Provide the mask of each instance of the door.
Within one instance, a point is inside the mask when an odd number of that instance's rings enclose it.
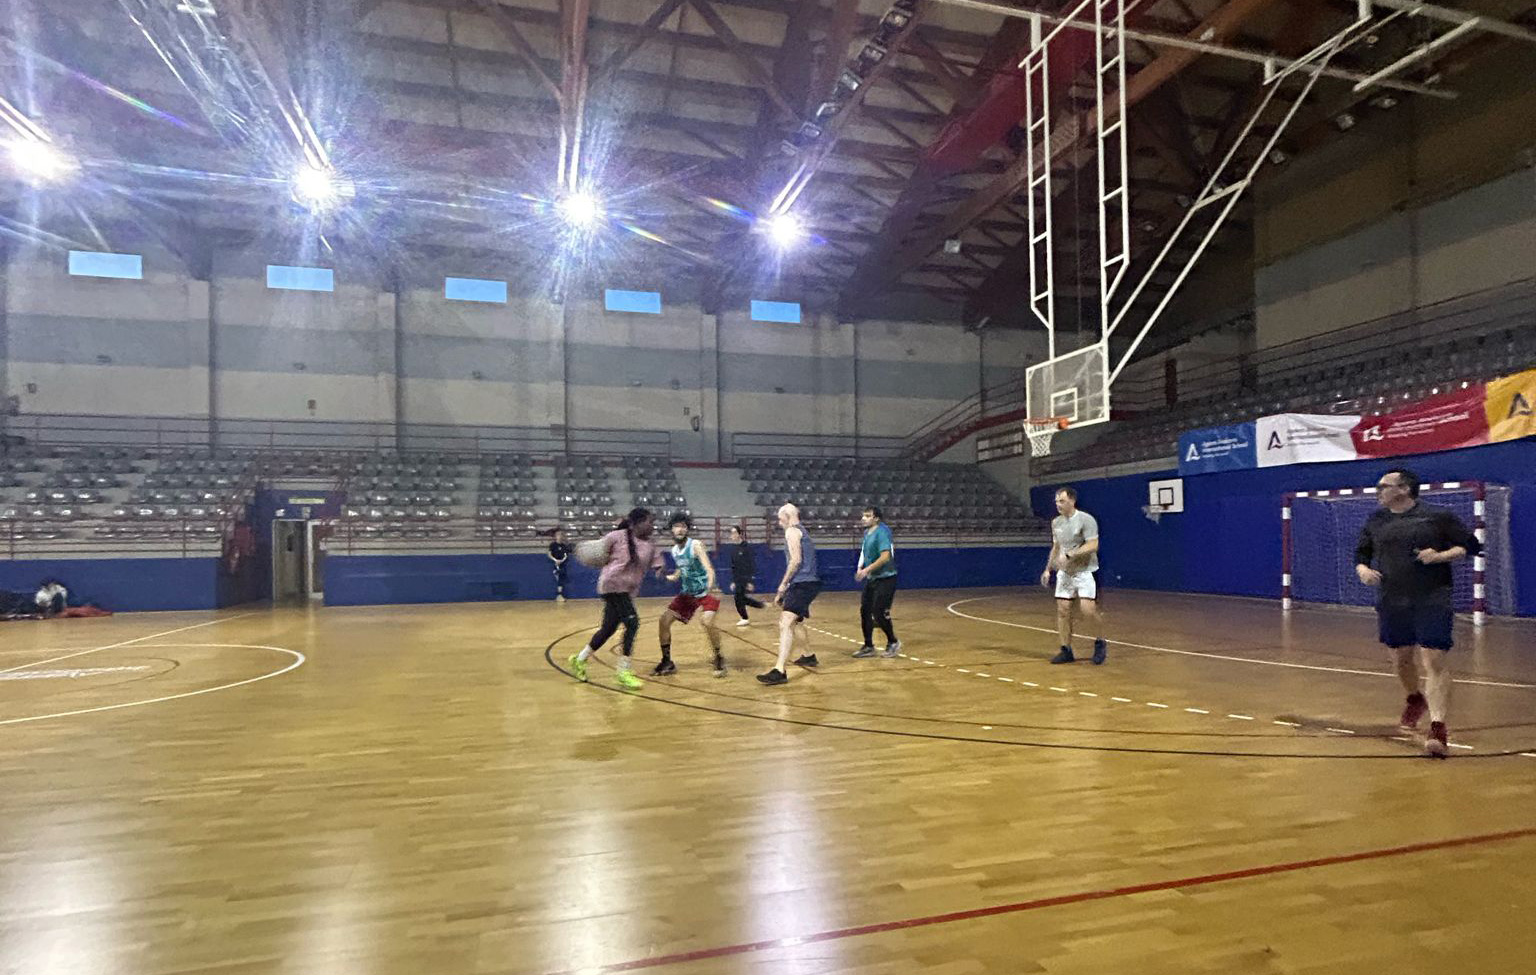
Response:
[[[301,520],[276,519],[272,524],[273,539],[272,552],[272,589],[274,602],[304,598],[306,594],[306,523]]]

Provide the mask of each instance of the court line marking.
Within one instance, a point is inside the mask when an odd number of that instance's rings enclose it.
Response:
[[[224,644],[147,644],[151,648],[181,647],[190,648],[209,648],[260,649],[289,654],[295,659],[287,666],[269,673],[239,681],[193,691],[149,699],[53,713],[0,720],[2,726],[144,706],[203,695],[256,683],[283,675],[303,665],[308,660],[304,654],[287,648],[264,645]]]
[[[254,615],[253,611],[172,629],[112,644],[79,650],[75,652],[55,657],[28,663],[1,670],[0,675],[12,673],[21,670],[53,663],[89,654],[128,646],[138,643]]]
[[[1108,745],[1089,745],[988,738],[857,726],[732,710],[678,699],[662,697],[594,681],[582,681],[576,685],[636,699],[720,715],[812,728],[937,741],[986,744],[1059,750],[1214,757],[1323,760],[1420,760],[1407,754],[1353,754],[1244,752],[1203,749],[1161,749]],[[568,639],[587,636],[589,627],[558,636],[545,647],[544,659],[552,669],[568,678],[575,676],[555,661],[554,648]],[[882,715],[797,704],[792,701],[779,701],[783,708],[806,708],[818,712],[894,718],[911,718],[907,715]],[[1520,754],[1513,749],[1480,753],[1473,758],[1500,758]],[[750,699],[706,691],[702,693],[738,700]],[[653,686],[676,687],[665,682],[651,682]]]
[[[1249,664],[1356,675],[1397,678],[1394,673],[1240,657],[1236,656],[1147,645],[1106,638],[1106,642],[1115,645],[1164,653]],[[955,607],[983,600],[998,598],[993,595],[960,600],[948,605],[945,610],[954,615],[971,620],[1044,633],[1057,634],[1054,629],[977,616],[959,611]],[[1496,681],[1468,678],[1455,678],[1453,683],[1506,688],[1536,690],[1536,684]]]
[[[1012,679],[1004,677],[992,678],[992,675],[946,664],[939,664],[943,669],[953,669],[959,673],[1013,683]],[[1325,727],[1323,732],[1341,735],[1356,735],[1357,731],[1331,727]],[[834,632],[812,627],[808,627],[827,636],[852,642],[858,642]],[[1212,715],[1211,710],[1193,707],[1184,707],[1183,712],[1199,715]],[[1146,702],[1146,706],[1156,709],[1172,710],[1173,706],[1161,703]],[[1227,713],[1226,718],[1237,720],[1255,720],[1250,716]],[[1274,724],[1297,728],[1302,728],[1302,724],[1277,720]],[[1049,685],[1048,690],[1061,693],[1071,693],[1071,689]],[[1097,698],[1100,694],[1078,690],[1077,694],[1084,697]],[[1460,744],[1450,746],[1464,750],[1475,750],[1475,746]],[[916,661],[921,659],[901,652],[900,658]],[[1115,697],[1110,700],[1126,703],[1136,703],[1130,699]],[[1040,685],[1027,681],[1023,681],[1024,686],[1037,687]],[[983,620],[989,622],[995,622],[1005,625],[1018,625],[999,621]],[[1170,651],[1178,653],[1193,653],[1188,651]],[[966,617],[971,619],[982,620],[978,617]],[[1394,740],[1413,741],[1408,738]],[[923,661],[931,665],[934,661]]]
[[[602,975],[674,965],[910,929],[994,917],[1074,904],[1198,887],[1368,861],[1536,837],[1536,827],[1458,837],[1295,861],[1266,864],[1216,873],[1197,875],[1110,888],[1102,888],[979,908],[859,925],[788,937],[718,946],[609,964],[562,970],[545,975]]]

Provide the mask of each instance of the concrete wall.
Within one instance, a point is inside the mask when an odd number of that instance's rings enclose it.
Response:
[[[1390,112],[1362,105],[1357,128],[1301,156],[1283,169],[1270,168],[1256,190],[1256,315],[1259,346],[1268,347],[1536,276],[1536,130],[1528,121],[1536,115],[1536,50],[1514,46],[1452,81],[1462,96],[1453,102],[1408,98]]]
[[[167,253],[146,252],[144,281],[71,278],[62,252],[24,252],[4,268],[3,391],[15,395],[22,413],[111,414],[417,424],[666,431],[681,459],[719,460],[735,432],[900,437],[985,387],[1016,377],[1042,344],[1021,332],[968,333],[953,323],[849,321],[814,315],[798,326],[755,322],[742,309],[708,316],[695,303],[666,301],[662,315],[606,312],[599,288],[587,288],[560,302],[529,282],[513,280],[507,305],[451,301],[443,297],[443,276],[474,274],[460,267],[415,266],[408,281],[383,281],[369,266],[317,255],[218,252],[205,281],[191,274]],[[269,290],[264,274],[267,262],[334,268],[335,292]]]

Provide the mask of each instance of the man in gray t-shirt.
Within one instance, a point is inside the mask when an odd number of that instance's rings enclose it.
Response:
[[[1055,569],[1058,632],[1061,642],[1060,650],[1050,663],[1059,664],[1075,662],[1072,646],[1074,608],[1079,609],[1095,633],[1092,663],[1103,664],[1107,656],[1107,646],[1103,634],[1103,621],[1097,605],[1097,582],[1099,535],[1097,523],[1093,516],[1076,508],[1077,491],[1069,486],[1058,490],[1054,498],[1058,513],[1052,524],[1053,543],[1048,563],[1041,576],[1041,585],[1049,589],[1051,572]]]

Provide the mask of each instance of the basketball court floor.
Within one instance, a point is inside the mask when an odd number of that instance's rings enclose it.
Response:
[[[725,634],[731,674],[714,679],[696,626],[674,635],[678,675],[619,692],[606,650],[584,686],[560,670],[597,621],[595,601],[128,615],[109,619],[6,624],[0,636],[0,973],[215,973],[667,973],[1377,973],[1529,971],[1536,935],[1527,924],[1536,888],[1536,624],[1505,621],[1459,633],[1450,761],[1428,761],[1394,729],[1402,695],[1375,645],[1371,614],[1226,598],[1113,591],[1106,599],[1113,642],[1107,665],[1051,666],[1054,604],[1040,589],[902,592],[896,621],[909,657],[857,661],[857,594],[830,593],[817,602],[813,638],[823,665],[776,689],[758,686],[775,633],[767,621]],[[642,602],[641,673],[655,661],[655,601]]]

